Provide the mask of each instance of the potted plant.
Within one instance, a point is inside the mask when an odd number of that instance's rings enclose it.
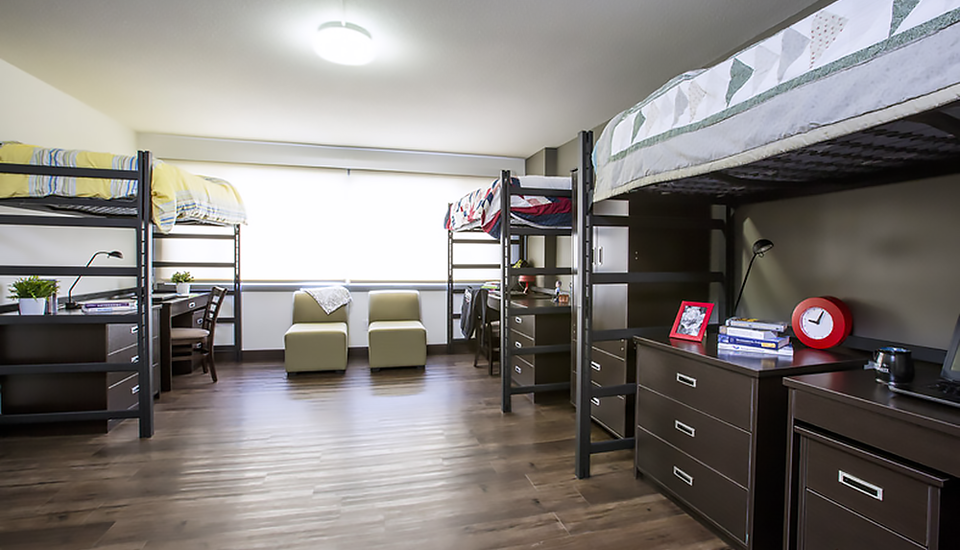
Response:
[[[176,294],[185,295],[190,293],[190,283],[195,280],[188,270],[183,272],[175,272],[171,278],[171,281],[176,284]]]
[[[20,315],[40,315],[44,313],[47,299],[58,291],[58,281],[53,279],[41,279],[35,275],[16,280],[10,286],[10,298],[18,300]]]

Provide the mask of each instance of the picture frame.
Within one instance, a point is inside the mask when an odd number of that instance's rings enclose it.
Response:
[[[702,342],[714,308],[714,304],[700,302],[682,301],[670,334],[670,338],[681,339]]]

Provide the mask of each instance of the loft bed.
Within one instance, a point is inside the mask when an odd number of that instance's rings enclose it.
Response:
[[[455,258],[457,251],[477,245],[499,244],[500,240],[501,184],[499,177],[488,185],[468,193],[455,202],[449,204],[444,217],[444,227],[448,232],[447,277],[447,345],[449,350],[458,339],[454,337],[454,322],[462,318],[462,314],[454,310],[454,295],[464,293],[463,288],[455,288],[456,273],[483,270],[500,270],[500,263],[456,263]],[[526,194],[510,194],[510,217],[512,224],[541,229],[554,229],[569,230],[572,218],[570,194],[570,179],[565,177],[532,176],[510,176],[511,189],[564,189],[567,196],[550,196]],[[518,247],[519,257],[526,257],[526,241],[513,237],[513,244]],[[469,234],[477,237],[465,237]]]
[[[233,301],[233,315],[221,317],[217,322],[233,325],[233,343],[228,347],[237,361],[241,356],[242,345],[239,245],[241,225],[246,223],[246,213],[240,194],[230,183],[218,178],[196,175],[158,159],[152,159],[151,204],[151,217],[154,227],[153,238],[168,240],[199,239],[206,241],[230,241],[232,261],[203,262],[170,260],[152,254],[154,268],[207,268],[230,274],[222,279],[233,283],[227,289]],[[27,176],[9,174],[0,179],[0,205],[123,216],[136,215],[132,206],[120,204],[136,195],[136,182],[103,179]],[[16,164],[109,169],[134,169],[137,165],[137,157],[87,151],[44,148],[17,142],[0,142],[0,162]],[[199,225],[224,227],[226,232],[215,234],[173,230]],[[97,199],[108,202],[92,204]],[[61,198],[71,198],[68,204]]]
[[[99,276],[136,278],[136,287],[129,290],[137,299],[137,313],[88,315],[80,313],[30,317],[0,314],[0,327],[36,327],[41,331],[60,331],[87,326],[101,327],[105,334],[112,334],[110,327],[130,325],[130,332],[135,333],[136,351],[128,362],[94,361],[75,362],[63,361],[39,363],[33,360],[4,360],[0,367],[0,376],[35,375],[66,376],[100,373],[109,381],[112,373],[136,372],[140,381],[150,381],[152,357],[148,340],[153,333],[152,237],[154,225],[160,233],[168,232],[177,222],[195,222],[239,225],[245,217],[239,195],[226,182],[194,176],[173,166],[152,159],[150,153],[142,151],[133,157],[57,149],[45,149],[4,141],[0,146],[0,206],[38,212],[26,215],[0,215],[0,224],[12,226],[122,228],[134,231],[137,252],[135,267],[89,267],[0,265],[0,275]],[[96,421],[138,418],[140,437],[151,437],[154,432],[152,391],[137,392],[136,408],[119,409],[111,406],[108,393],[107,405],[94,410],[75,410],[52,412],[31,411],[0,415],[0,425]]]
[[[616,281],[591,273],[592,206],[607,199],[672,196],[726,206],[726,225],[732,221],[732,208],[743,204],[838,191],[957,173],[960,147],[960,1],[839,0],[711,67],[677,76],[648,97],[611,119],[590,154],[581,160],[576,202],[588,206],[578,209],[576,255],[584,269],[575,276],[574,304],[576,309],[578,374],[582,381],[591,359],[592,285]],[[576,476],[589,477],[589,455],[627,446],[590,441],[589,420],[580,409],[577,420]],[[594,397],[636,390],[627,386],[595,392],[581,382],[577,398],[582,403]],[[731,272],[721,275],[725,285],[723,316],[732,301]],[[733,265],[733,247],[729,230],[725,229],[726,266]],[[581,139],[593,141],[589,131]]]
[[[453,320],[461,315],[453,311],[454,272],[459,269],[500,269],[500,297],[499,308],[501,327],[508,327],[507,319],[513,316],[533,315],[556,312],[559,308],[515,307],[511,300],[510,288],[518,276],[570,275],[570,269],[553,266],[539,267],[514,267],[515,260],[526,257],[526,237],[570,235],[572,219],[571,182],[570,177],[537,176],[513,176],[510,171],[503,171],[500,177],[487,186],[467,194],[455,203],[450,204],[445,215],[444,225],[448,232],[448,271],[447,294],[448,320],[448,345],[452,343]],[[544,384],[514,385],[510,369],[501,368],[502,394],[501,408],[505,412],[511,411],[511,395],[569,390],[569,382]],[[454,261],[454,244],[500,244],[501,255],[498,264],[459,264]],[[512,351],[506,343],[510,335],[510,330],[500,330],[500,365],[508,364]],[[569,352],[569,344],[529,347],[524,354]],[[484,231],[491,239],[455,239],[454,233],[472,232]],[[502,219],[509,219],[510,223],[503,224]],[[559,307],[568,312],[570,307]]]

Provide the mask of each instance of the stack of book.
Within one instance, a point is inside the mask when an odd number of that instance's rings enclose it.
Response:
[[[719,328],[718,351],[754,353],[791,356],[793,352],[790,337],[784,334],[787,328],[787,324],[783,322],[734,317],[727,320],[724,325]]]
[[[128,314],[137,312],[137,301],[135,300],[94,300],[81,303],[81,308],[84,313],[93,314]]]

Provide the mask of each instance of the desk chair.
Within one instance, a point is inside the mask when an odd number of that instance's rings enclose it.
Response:
[[[216,322],[226,293],[225,288],[215,286],[211,290],[210,296],[202,317],[200,328],[185,328],[175,327],[171,329],[172,360],[192,360],[195,353],[199,353],[201,360],[201,365],[204,373],[209,372],[214,383],[218,381],[214,357],[214,339]]]
[[[488,289],[482,289],[476,294],[474,307],[477,314],[477,344],[474,361],[474,368],[478,367],[478,361],[481,354],[485,357],[488,363],[488,374],[495,375],[494,362],[499,363],[500,347],[500,325],[498,311],[488,306]]]

